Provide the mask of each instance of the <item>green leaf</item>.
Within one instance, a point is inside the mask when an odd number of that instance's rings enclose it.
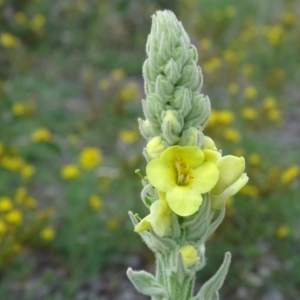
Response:
[[[231,260],[231,255],[228,251],[225,255],[224,261],[223,263],[215,275],[208,281],[204,284],[196,296],[191,299],[192,300],[218,300],[218,291],[222,285],[226,277]]]
[[[137,290],[141,293],[148,296],[155,297],[159,296],[163,298],[167,299],[168,297],[167,293],[164,287],[156,281],[155,277],[151,274],[147,272],[143,271],[134,271],[130,268],[128,268],[127,273],[127,275],[130,280]]]

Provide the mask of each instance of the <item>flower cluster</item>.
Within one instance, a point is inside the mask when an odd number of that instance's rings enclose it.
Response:
[[[146,98],[142,102],[145,120],[138,120],[141,133],[148,142],[143,154],[148,162],[146,169],[146,176],[143,180],[144,186],[141,196],[143,201],[150,211],[149,215],[142,219],[137,216],[130,215],[135,227],[135,231],[139,233],[147,244],[162,261],[157,279],[161,278],[166,284],[161,293],[165,293],[172,299],[190,299],[184,286],[179,294],[175,285],[179,282],[183,285],[184,277],[188,283],[194,276],[196,271],[204,267],[204,243],[208,237],[217,227],[224,217],[226,200],[238,192],[249,181],[245,171],[245,158],[229,155],[223,156],[211,138],[202,134],[210,116],[210,103],[208,97],[199,92],[202,84],[201,70],[197,64],[197,51],[190,41],[180,22],[178,22],[174,14],[167,10],[154,15],[152,29],[147,42],[146,50],[148,57],[143,66]],[[140,284],[142,275],[129,269],[128,276],[139,291],[152,296],[148,289],[154,288],[153,282]],[[216,293],[226,275],[230,259],[228,255],[215,278],[212,290]],[[212,223],[213,213],[220,210],[219,217]],[[233,115],[225,115],[224,121],[231,123]],[[171,271],[177,282],[165,277]]]

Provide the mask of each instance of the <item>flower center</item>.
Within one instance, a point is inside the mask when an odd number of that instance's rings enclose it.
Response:
[[[187,184],[188,179],[191,179],[192,177],[192,176],[188,174],[188,167],[186,163],[179,157],[175,158],[175,166],[177,173],[177,183],[179,186],[183,186]]]

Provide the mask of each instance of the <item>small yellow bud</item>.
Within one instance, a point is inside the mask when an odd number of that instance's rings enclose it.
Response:
[[[147,153],[150,159],[158,158],[163,151],[165,150],[165,145],[164,147],[163,141],[161,137],[162,136],[157,136],[153,138],[148,142],[146,147]]]
[[[195,265],[200,259],[200,258],[196,249],[196,248],[190,245],[186,245],[182,247],[181,247],[179,251],[181,254],[184,265],[188,268],[189,268]]]

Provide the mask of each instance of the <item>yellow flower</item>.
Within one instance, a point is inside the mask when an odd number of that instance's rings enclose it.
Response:
[[[165,144],[164,144],[161,136],[157,136],[153,138],[147,143],[146,150],[148,155],[150,159],[158,158],[165,149],[166,148]]]
[[[98,87],[99,89],[104,91],[108,90],[109,86],[109,81],[106,79],[100,79],[98,83]]]
[[[44,240],[48,242],[49,241],[53,240],[55,236],[55,232],[53,228],[51,227],[47,227],[43,229],[40,233],[40,237]]]
[[[12,111],[15,116],[22,116],[26,114],[26,108],[25,104],[19,102],[15,102],[12,107]]]
[[[174,146],[167,149],[161,154],[159,158],[154,159],[148,163],[146,170],[149,182],[160,191],[166,193],[166,200],[172,211],[181,216],[188,216],[194,214],[198,209],[202,202],[202,195],[210,191],[218,181],[219,175],[218,169],[214,163],[210,162],[204,162],[204,154],[202,150],[195,146],[188,146],[184,147]]]
[[[237,94],[237,93],[239,89],[238,85],[235,83],[230,83],[228,86],[227,91],[228,89],[229,94],[233,95]]]
[[[7,228],[6,224],[2,221],[0,219],[0,234],[4,234],[7,230]]]
[[[114,231],[117,230],[119,226],[119,222],[115,219],[111,219],[107,221],[106,224],[107,229],[112,230],[110,231]]]
[[[225,125],[227,125],[233,122],[234,120],[234,116],[233,112],[232,112],[228,110],[223,110],[218,112],[217,121],[222,124]]]
[[[19,42],[18,38],[17,38],[11,34],[6,32],[3,32],[0,36],[0,42],[4,48],[14,49],[18,47],[19,46]]]
[[[225,139],[229,141],[234,143],[238,143],[241,139],[241,137],[238,131],[233,128],[226,128],[223,133]]]
[[[19,225],[21,224],[23,220],[23,216],[21,212],[21,211],[15,209],[15,210],[10,211],[6,216],[6,220],[7,222],[15,225]]]
[[[101,198],[97,195],[91,195],[89,198],[89,205],[92,210],[96,211],[100,210],[103,206],[103,202]]]
[[[271,109],[268,113],[267,115],[268,119],[272,121],[276,121],[281,119],[281,112],[277,109]]]
[[[44,128],[39,128],[32,133],[31,137],[32,141],[37,143],[42,142],[46,142],[50,141],[52,137],[51,133],[48,129]]]
[[[125,76],[125,72],[121,69],[115,69],[111,71],[111,77],[116,81],[121,81]]]
[[[35,174],[35,170],[36,171],[34,166],[30,165],[25,165],[21,170],[21,176],[25,179],[27,179],[31,177]]]
[[[253,197],[255,198],[259,196],[259,191],[257,187],[252,185],[246,185],[241,189],[241,193],[248,196]]]
[[[15,157],[5,156],[1,158],[1,165],[5,168],[11,171],[16,171],[21,170],[24,166],[25,163],[23,159],[19,157]]]
[[[228,18],[233,18],[236,14],[236,8],[232,5],[228,6],[227,6],[225,10],[225,13]]]
[[[286,12],[282,15],[282,19],[285,24],[289,26],[292,26],[295,22],[297,18],[295,13],[291,12]]]
[[[262,161],[260,156],[258,154],[254,153],[252,154],[250,154],[248,158],[249,163],[253,166],[258,166],[260,165]]]
[[[29,208],[33,209],[37,207],[37,203],[35,199],[34,198],[30,196],[26,196],[24,200],[24,204]]]
[[[181,255],[184,265],[188,268],[192,267],[200,261],[200,257],[198,256],[198,252],[195,247],[194,247],[191,245],[186,245],[182,247],[181,247],[179,251]]]
[[[276,236],[279,238],[285,238],[289,235],[290,231],[290,229],[287,225],[283,225],[279,227],[276,231]]]
[[[16,202],[21,203],[22,203],[25,198],[27,194],[27,189],[24,187],[21,187],[17,188],[15,195],[15,197],[14,197]]]
[[[207,38],[202,38],[204,39],[201,39],[199,43],[200,47],[202,50],[206,51],[211,48],[212,44],[211,40]]]
[[[212,57],[210,60],[205,63],[204,62],[203,69],[204,71],[209,74],[212,73],[220,68],[221,68],[222,63],[220,59],[221,58],[216,57]]]
[[[34,16],[30,22],[30,24],[31,28],[35,31],[40,31],[43,27],[46,21],[45,16],[40,14],[38,14]]]
[[[284,184],[289,184],[291,182],[300,175],[300,170],[299,166],[295,165],[294,165],[290,167],[285,171],[284,171],[281,177],[281,182]]]
[[[281,38],[284,33],[284,31],[282,27],[277,25],[269,28],[267,35],[268,40],[270,45],[273,46],[277,46],[280,42]]]
[[[160,198],[162,199],[156,201],[151,205],[150,210],[150,214],[140,221],[135,227],[134,231],[138,233],[146,230],[150,230],[152,228],[155,233],[159,236],[161,237],[165,236],[168,230],[171,226],[172,220],[171,210],[168,204],[164,198],[166,196],[164,196]]]
[[[94,147],[86,147],[80,154],[80,162],[83,168],[87,169],[91,169],[95,167],[102,162],[102,153],[98,148]]]
[[[136,82],[130,82],[121,90],[120,94],[120,98],[122,101],[126,101],[135,100],[140,98],[140,94],[139,87]]]
[[[244,92],[244,94],[245,98],[251,100],[257,97],[258,92],[257,91],[255,87],[251,86],[250,86],[246,88]]]
[[[63,179],[70,180],[79,178],[81,174],[79,168],[75,165],[70,164],[65,166],[64,166],[61,171],[61,175]]]
[[[122,141],[126,143],[131,144],[138,140],[139,136],[136,131],[124,130],[123,129],[120,133],[120,137]]]
[[[248,181],[248,176],[244,173],[245,167],[245,161],[243,157],[237,157],[229,155],[221,158],[217,161],[216,165],[218,168],[220,173],[218,181],[214,187],[211,191],[211,204],[212,208],[217,209],[221,209],[223,203],[229,198],[235,195],[239,190],[245,186]]]
[[[10,198],[5,196],[1,197],[0,198],[0,211],[2,212],[6,212],[12,209],[13,208],[13,204]]]
[[[275,108],[277,104],[275,98],[271,97],[268,97],[264,99],[263,104],[266,109],[273,109]]]
[[[242,110],[242,114],[243,116],[246,120],[253,120],[257,118],[257,111],[251,107],[246,107]]]
[[[27,21],[28,23],[28,19],[27,17],[23,12],[19,11],[17,12],[13,15],[13,17],[14,19],[17,24],[22,26],[26,25]]]

